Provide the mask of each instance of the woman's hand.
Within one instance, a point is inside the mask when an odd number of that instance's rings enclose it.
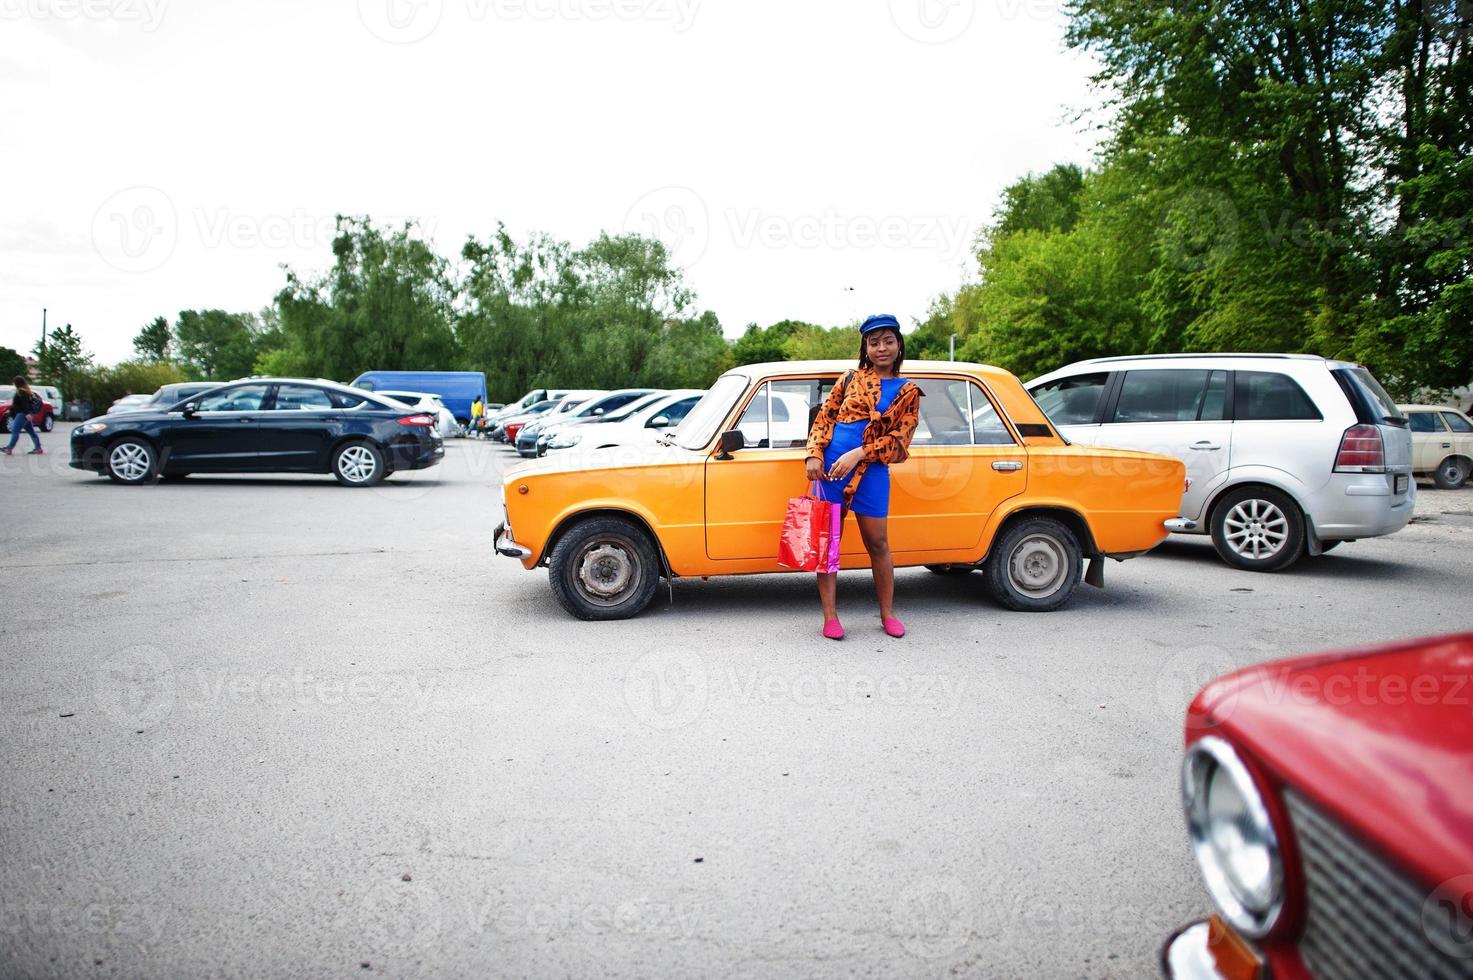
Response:
[[[835,480],[847,478],[863,458],[863,448],[859,447],[843,454],[836,460],[828,475],[828,479]]]
[[[810,482],[815,481],[821,481],[825,478],[824,476],[821,457],[811,456],[806,458],[806,477]]]

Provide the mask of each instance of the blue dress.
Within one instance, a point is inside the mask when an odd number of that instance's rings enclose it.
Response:
[[[856,488],[851,509],[856,514],[872,517],[888,517],[890,485],[888,465],[873,461],[866,469]],[[862,445],[863,434],[868,424],[868,419],[835,424],[832,438],[824,454],[824,468],[827,473],[841,455]],[[843,503],[843,490],[853,476],[852,472],[843,479],[818,482],[819,494],[822,499],[834,503]],[[899,390],[907,381],[903,378],[881,379],[881,394],[875,410],[882,413],[889,408]]]

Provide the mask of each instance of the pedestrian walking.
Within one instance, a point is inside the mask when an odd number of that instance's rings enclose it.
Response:
[[[41,442],[30,416],[43,408],[41,400],[23,376],[15,376],[13,380],[15,391],[9,407],[10,419],[10,438],[7,446],[0,451],[10,456],[23,431],[29,433],[34,445],[29,454],[44,454]]]

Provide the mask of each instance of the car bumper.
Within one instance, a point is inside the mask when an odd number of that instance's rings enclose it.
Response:
[[[444,442],[437,438],[431,441],[396,443],[390,447],[391,465],[393,470],[406,470],[421,469],[437,465],[444,458]]]
[[[509,525],[503,521],[497,525],[493,532],[493,547],[497,554],[522,561],[525,565],[532,557],[532,552],[525,547],[515,542]]]
[[[73,430],[70,442],[71,457],[69,463],[71,468],[85,470],[100,473],[105,472],[105,448],[96,436],[84,433],[79,427]]]
[[[1218,918],[1214,917],[1190,924],[1173,935],[1162,948],[1161,961],[1163,975],[1171,980],[1263,980],[1268,975],[1261,955],[1239,937]]]
[[[1416,487],[1409,468],[1394,473],[1372,474],[1336,474],[1310,503],[1311,517],[1316,535],[1325,541],[1381,536],[1399,531],[1410,521],[1415,507]],[[1397,493],[1399,481],[1405,484],[1403,492]]]

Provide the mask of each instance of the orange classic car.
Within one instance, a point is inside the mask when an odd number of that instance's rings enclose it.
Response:
[[[816,410],[852,361],[805,361],[747,365],[724,373],[678,426],[653,446],[603,449],[569,461],[550,457],[508,469],[502,487],[506,519],[495,529],[494,549],[532,569],[546,565],[557,600],[576,617],[593,620],[629,618],[646,608],[665,578],[780,572],[777,547],[788,499],[805,493],[805,438]],[[925,566],[942,575],[981,571],[988,593],[1009,609],[1046,612],[1066,604],[1082,578],[1091,585],[1103,585],[1103,558],[1122,560],[1143,554],[1187,522],[1178,517],[1185,480],[1185,466],[1173,457],[1071,444],[1057,432],[1015,376],[999,368],[968,363],[907,360],[901,373],[921,386],[920,417],[907,461],[891,466],[890,546],[896,566]],[[841,551],[842,568],[868,568],[868,556],[850,516]]]

